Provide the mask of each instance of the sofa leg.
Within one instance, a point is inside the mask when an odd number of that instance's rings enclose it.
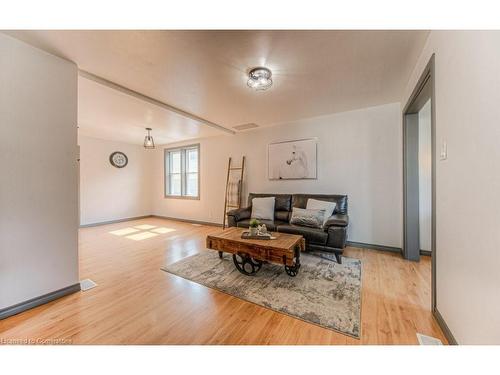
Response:
[[[338,264],[342,264],[342,257],[340,253],[335,253],[335,256]]]

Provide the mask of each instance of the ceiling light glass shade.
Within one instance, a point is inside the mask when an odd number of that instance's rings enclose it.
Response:
[[[155,149],[155,144],[153,138],[150,133],[152,129],[150,128],[146,128],[147,132],[147,135],[145,136],[144,143],[144,148],[147,149]]]
[[[272,74],[270,70],[266,68],[262,67],[257,67],[250,70],[248,74],[249,78],[247,82],[248,86],[256,90],[265,90],[272,86],[273,82],[271,78]]]

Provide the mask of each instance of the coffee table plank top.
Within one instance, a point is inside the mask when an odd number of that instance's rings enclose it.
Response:
[[[258,271],[264,261],[285,265],[285,269],[288,275],[293,277],[296,276],[300,267],[300,252],[305,250],[305,240],[301,235],[273,232],[272,235],[275,239],[266,240],[250,239],[244,239],[240,237],[246,229],[233,227],[214,234],[208,235],[206,239],[206,248],[219,251],[219,256],[222,258],[224,252],[233,253],[233,261],[240,272],[248,275],[252,275]]]
[[[210,248],[210,240],[224,240],[224,242],[231,242],[243,244],[254,245],[261,247],[293,251],[296,245],[299,245],[303,251],[305,246],[303,237],[299,235],[275,232],[272,232],[272,236],[277,238],[269,240],[245,239],[241,239],[242,232],[249,230],[242,228],[232,227],[213,234],[207,236],[207,247]]]

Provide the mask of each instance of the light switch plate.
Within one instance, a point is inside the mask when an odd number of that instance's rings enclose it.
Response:
[[[447,160],[447,145],[446,141],[444,141],[441,143],[440,160]]]

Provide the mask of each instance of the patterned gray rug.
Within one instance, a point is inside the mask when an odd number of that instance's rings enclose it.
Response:
[[[335,330],[356,338],[360,338],[361,282],[361,260],[344,257],[341,265],[318,254],[301,253],[301,266],[299,274],[294,278],[287,275],[283,266],[268,263],[263,265],[261,270],[254,276],[245,276],[235,269],[231,254],[225,254],[221,261],[216,251],[204,251],[167,266],[162,270],[242,299],[329,329]]]

